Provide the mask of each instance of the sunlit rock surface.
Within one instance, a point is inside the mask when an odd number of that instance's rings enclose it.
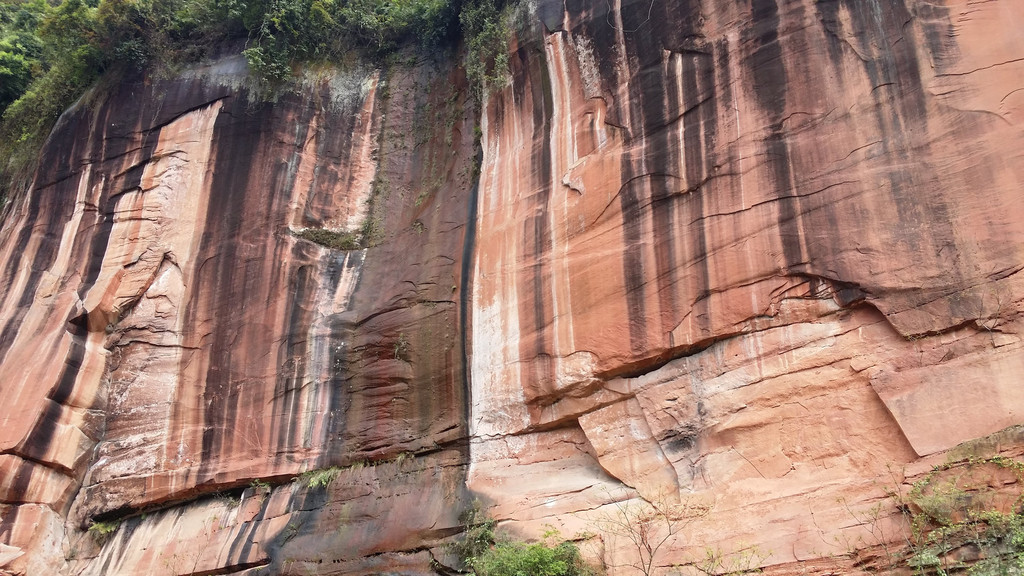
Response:
[[[43,152],[32,189],[9,204],[0,234],[0,570],[15,574],[445,574],[456,564],[443,546],[460,531],[459,514],[475,498],[518,537],[539,537],[550,524],[567,536],[590,531],[581,548],[613,574],[630,574],[623,539],[595,528],[616,503],[687,503],[709,508],[662,548],[656,563],[667,568],[701,561],[709,548],[727,558],[754,558],[775,574],[854,572],[904,529],[887,493],[914,482],[963,443],[1024,422],[1022,323],[1024,248],[1024,39],[1017,30],[1024,6],[1014,1],[806,0],[542,1],[518,9],[508,82],[481,101],[478,161],[473,101],[456,56],[400,59],[390,67],[307,72],[299,87],[266,102],[252,91],[242,58],[229,58],[174,78],[131,81],[65,114]],[[363,239],[346,250],[328,249],[298,236],[311,227]],[[1002,432],[990,451],[1014,457],[1024,452],[1021,434]],[[324,487],[299,474],[333,467],[338,477]]]
[[[64,558],[80,557],[72,534],[92,523],[164,508],[201,527],[212,524],[189,503],[219,492],[235,499],[255,478],[276,486],[310,470],[409,456],[430,477],[410,482],[388,477],[384,487],[344,499],[377,501],[379,489],[428,494],[420,484],[447,485],[448,520],[434,514],[441,502],[406,507],[423,512],[423,521],[383,522],[371,507],[360,515],[380,521],[362,535],[368,545],[338,552],[347,562],[380,552],[423,556],[424,537],[457,525],[466,432],[458,297],[472,163],[472,116],[465,104],[465,83],[449,64],[428,63],[389,72],[368,69],[307,76],[299,90],[267,103],[248,95],[244,62],[236,57],[173,80],[125,84],[95,110],[80,109],[65,115],[46,149],[31,194],[13,204],[3,229],[3,320],[0,379],[8,409],[0,417],[4,543],[33,553],[12,562],[15,571],[59,570]],[[144,573],[160,567],[157,556],[140,554],[161,521],[150,516],[112,552],[105,550],[96,563],[72,562],[71,573]],[[216,553],[191,571],[268,564],[283,521],[269,518],[238,528],[229,542],[262,538],[263,546]],[[296,236],[308,227],[365,235],[365,248],[332,251]],[[69,535],[55,548],[38,540],[55,530],[37,519],[67,518]],[[313,522],[299,522],[292,538],[323,531]]]

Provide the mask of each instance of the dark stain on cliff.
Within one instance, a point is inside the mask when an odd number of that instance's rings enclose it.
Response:
[[[202,475],[210,474],[215,469],[224,436],[234,431],[227,427],[235,419],[229,400],[231,393],[236,340],[245,333],[245,326],[232,325],[243,318],[242,310],[250,304],[248,295],[243,292],[246,254],[240,245],[245,236],[243,225],[247,205],[251,202],[247,188],[264,131],[271,121],[270,106],[265,105],[249,113],[236,99],[227,111],[223,109],[215,122],[213,139],[214,149],[211,156],[215,161],[210,179],[210,195],[203,235],[198,252],[209,259],[196,271],[194,285],[186,312],[186,326],[198,326],[208,319],[215,322],[208,346],[209,363],[200,397],[193,399],[180,398],[179,402],[191,404],[202,413],[205,426],[202,437]],[[234,312],[229,316],[221,318],[228,310]]]
[[[691,295],[692,308],[690,312],[702,332],[709,330],[711,281],[705,213],[707,198],[712,192],[713,188],[705,183],[714,172],[714,153],[717,134],[717,98],[714,92],[715,83],[714,54],[683,54],[683,87],[684,91],[683,140],[682,148],[686,157],[685,167],[686,185],[689,193],[682,198],[684,207],[689,208],[687,221],[695,223],[687,235],[695,243],[692,254],[695,294]],[[670,332],[682,318],[673,318],[672,324],[666,327]],[[705,91],[711,92],[703,101]]]
[[[304,309],[315,287],[302,259],[292,264],[285,253],[287,242],[274,234],[276,216],[280,215],[294,185],[295,171],[312,111],[299,108],[300,114],[292,115],[297,106],[294,96],[263,107],[247,117],[244,111],[220,116],[215,129],[216,152],[206,235],[200,253],[215,255],[215,259],[200,270],[200,293],[212,295],[207,317],[217,320],[209,348],[210,365],[205,380],[205,426],[203,438],[204,470],[216,466],[223,450],[238,441],[238,430],[250,428],[247,419],[262,405],[271,413],[269,430],[278,432],[269,440],[274,460],[288,454],[300,423],[294,412],[305,369],[306,334],[310,321],[309,310]],[[289,158],[269,166],[269,188],[254,192],[252,166],[267,166],[267,158]],[[299,124],[288,141],[267,139],[269,129]],[[276,371],[273,398],[265,398],[266,381],[259,374],[266,370]],[[259,319],[284,323],[269,333]],[[285,261],[286,270],[268,274],[267,267]],[[281,317],[263,316],[262,308],[282,310]],[[284,342],[274,342],[273,333],[281,332]],[[255,429],[264,429],[264,423],[256,422]],[[225,117],[243,119],[221,122]],[[293,250],[293,257],[304,255]]]
[[[22,444],[22,452],[40,460],[44,457],[54,437],[65,404],[71,396],[84,361],[88,334],[88,320],[84,315],[66,323],[72,337],[68,353],[54,388],[49,392],[45,409]],[[93,213],[93,220],[83,216],[72,252],[77,256],[71,262],[84,262],[84,277],[77,291],[80,299],[88,292],[99,275],[113,223],[113,216],[116,200],[109,195],[110,186],[103,186],[103,191],[97,201],[98,210]],[[98,124],[104,127],[103,138],[89,139],[90,145],[100,144],[99,150],[91,154],[95,166],[86,185],[91,189],[121,170],[129,141],[127,137],[106,138],[109,117],[125,103],[109,100],[99,114]],[[50,188],[55,192],[65,191],[73,199],[77,193],[77,179],[71,174],[60,183],[67,185]],[[60,227],[65,221],[61,210],[45,216],[55,229]],[[86,120],[82,118],[69,124],[69,128],[92,133]],[[59,246],[59,233],[55,237],[51,248],[53,257]],[[73,170],[80,167],[57,163],[62,169]],[[74,202],[61,201],[62,197],[53,199],[66,206],[74,206]],[[84,112],[76,112],[74,117],[85,116]],[[29,291],[36,286],[29,284]]]
[[[532,360],[535,371],[533,382],[542,387],[551,383],[554,376],[551,369],[550,356],[554,351],[547,335],[555,318],[551,296],[551,264],[552,234],[549,217],[552,175],[551,156],[551,120],[553,113],[553,101],[550,73],[542,52],[522,47],[515,55],[519,65],[515,68],[521,75],[514,81],[530,92],[523,97],[531,103],[532,139],[529,165],[531,172],[529,180],[531,187],[524,201],[529,202],[521,233],[524,261],[530,263],[522,270],[522,284],[530,288],[521,295],[519,314],[522,324],[529,327],[533,338],[524,338],[520,345],[521,358]],[[540,389],[538,393],[543,395],[549,391]],[[532,395],[527,391],[528,399]]]
[[[459,296],[460,374],[460,381],[462,385],[459,413],[461,417],[460,424],[468,433],[468,424],[471,416],[472,392],[472,372],[470,368],[471,334],[471,300],[473,276],[476,254],[476,239],[480,177],[479,170],[474,170],[467,200],[465,233],[463,241],[460,277],[462,290]],[[483,149],[477,141],[473,150],[473,162],[477,167],[483,164]],[[465,462],[469,461],[469,446],[467,441],[459,449]]]
[[[617,65],[621,57],[615,17],[608,2],[594,2],[590,0],[565,0],[565,11],[571,15],[579,15],[569,19],[573,26],[571,33],[573,37],[588,39],[598,71],[601,84],[601,92],[607,103],[607,122],[616,126],[626,126],[625,109],[626,103],[615,102],[612,97],[626,78],[620,78]]]
[[[29,275],[23,289],[12,303],[13,294],[6,293],[2,302],[14,311],[0,331],[0,362],[3,362],[18,333],[18,329],[31,305],[42,274],[53,265],[60,246],[64,224],[71,218],[75,205],[67,199],[76,199],[81,175],[81,159],[92,157],[91,149],[96,146],[96,139],[75,138],[75,134],[92,134],[93,128],[90,122],[92,115],[87,108],[79,108],[67,113],[42,151],[40,161],[27,202],[26,222],[31,224],[20,228],[14,241],[15,249],[11,252],[17,256],[8,261],[0,280],[0,287],[11,287],[21,269],[29,269]],[[95,217],[96,212],[87,209],[83,219],[83,228],[91,216]],[[39,243],[35,250],[28,251],[33,239]],[[27,262],[24,256],[31,256]]]
[[[357,110],[342,116],[349,121],[342,126],[334,126],[333,121],[327,126],[318,123],[315,134],[308,134],[312,117],[311,110],[304,110],[308,118],[298,123],[297,129],[303,133],[296,140],[295,157],[293,161],[296,168],[301,160],[304,142],[309,138],[316,138],[316,158],[337,158],[342,156],[344,150],[350,146],[358,114]],[[325,162],[318,161],[313,171],[313,177],[310,182],[303,215],[306,225],[323,225],[319,218],[323,213],[322,205],[331,205],[330,198],[339,190],[340,178],[337,164],[329,161]],[[329,86],[325,84],[319,87],[317,99],[326,102],[332,101]],[[354,170],[349,170],[349,180],[344,183],[341,189],[348,190],[353,188]],[[333,119],[321,118],[319,122],[328,122]]]
[[[131,131],[133,127],[150,126],[153,119],[152,103],[156,99],[151,89],[143,89],[141,84],[133,84],[133,88],[143,92],[140,101],[133,101],[130,96],[131,89],[119,91],[114,98],[108,100],[94,125],[100,129],[97,141],[102,145],[99,155],[101,160],[89,174],[89,189],[100,188],[102,192],[96,204],[99,209],[93,222],[83,222],[77,238],[91,238],[88,253],[82,254],[76,249],[76,261],[85,262],[85,275],[78,291],[79,297],[84,297],[93,286],[102,268],[107,246],[114,223],[114,213],[122,193],[140,190],[144,168],[151,158],[159,139],[159,130],[147,130],[142,132],[141,150],[136,154],[129,154],[128,146],[138,141]],[[130,126],[124,122],[123,117],[137,117],[137,124]],[[124,166],[129,159],[133,165]]]
[[[8,261],[0,281],[0,287],[4,287],[5,296],[3,302],[13,312],[0,331],[0,364],[4,360],[17,335],[25,315],[35,297],[36,288],[43,273],[52,266],[60,245],[63,223],[69,219],[73,204],[62,200],[77,193],[77,178],[66,178],[47,185],[40,189],[34,188],[30,191],[27,205],[26,226],[21,226],[14,240],[13,258]],[[56,172],[65,167],[74,154],[77,139],[68,137],[55,139],[58,143],[45,148],[40,170],[50,167]],[[29,269],[29,275],[24,287],[16,297],[9,291],[21,269]],[[29,252],[29,245],[34,237],[39,243],[36,250]],[[36,181],[42,180],[42,176],[37,176]]]
[[[681,291],[676,287],[680,274],[674,249],[681,236],[695,240],[694,256],[695,260],[694,282],[699,294],[682,296],[700,299],[710,291],[706,238],[703,218],[688,218],[697,222],[695,230],[675,229],[681,225],[673,216],[692,199],[687,197],[691,190],[700,215],[703,211],[704,195],[710,192],[697,186],[707,175],[717,127],[713,56],[708,52],[684,49],[673,54],[670,60],[681,63],[681,93],[677,99],[670,100],[668,108],[670,116],[682,113],[682,145],[673,131],[663,130],[664,142],[658,142],[658,146],[675,152],[664,169],[669,172],[673,166],[684,166],[685,190],[667,191],[675,195],[670,206],[661,207],[655,198],[652,207],[655,212],[655,234],[658,248],[664,241],[671,250],[667,255],[662,254],[666,249],[656,250],[659,293],[662,321],[661,333],[670,334],[681,319],[680,315],[686,307],[677,301]],[[700,35],[696,15],[691,14],[688,21],[692,23],[689,30],[675,26],[671,27],[679,38],[669,38],[676,50]],[[669,94],[675,94],[676,82],[672,82]],[[670,338],[668,346],[674,345]],[[701,319],[708,316],[698,315]]]
[[[436,77],[438,64],[426,63],[412,71],[399,67],[391,72],[390,98],[378,98],[376,115],[389,121],[380,130],[379,178],[386,180],[392,192],[390,200],[379,205],[385,240],[367,250],[365,260],[355,253],[346,266],[362,265],[346,311],[330,317],[330,411],[327,417],[329,439],[319,465],[346,465],[361,459],[374,460],[394,456],[398,451],[420,451],[447,441],[464,426],[466,405],[458,349],[460,319],[456,300],[468,297],[471,288],[468,282],[459,282],[459,262],[453,256],[463,249],[465,187],[471,185],[471,125],[459,128],[459,120],[429,126],[416,147],[404,144],[417,136],[402,133],[415,110],[444,110],[465,84],[461,77]],[[441,62],[441,71],[451,71],[450,62]],[[434,168],[420,169],[430,161],[438,163]],[[443,156],[429,149],[446,148]],[[453,116],[461,106],[452,104]],[[413,221],[423,226],[414,232]],[[418,201],[421,191],[431,190]],[[424,92],[423,81],[431,87]]]
[[[258,495],[258,490],[253,490],[249,498],[262,498],[262,504],[258,513],[247,523],[243,529],[239,530],[228,546],[227,559],[229,563],[237,559],[250,557],[254,548],[258,546],[267,555],[272,555],[279,550],[279,546],[283,542],[260,542],[256,540],[257,533],[266,517],[267,507],[272,495],[271,489],[266,488],[269,493]],[[286,535],[282,533],[280,537]]]
[[[644,257],[645,239],[644,221],[649,215],[645,207],[649,202],[647,187],[643,185],[651,171],[624,154],[621,167],[623,184],[618,195],[623,223],[623,274],[630,339],[630,350],[633,355],[642,354],[648,349],[647,339],[648,325],[646,298],[644,291],[648,273]],[[631,78],[629,101],[623,104],[629,134],[632,138],[647,139],[645,127],[649,123],[664,124],[663,80],[658,65],[643,67],[640,62],[650,60],[649,51],[661,48],[652,37],[649,14],[645,11],[624,10],[621,14],[622,33],[626,36],[625,55],[630,68],[639,71]],[[651,99],[645,98],[650,93]]]
[[[302,419],[298,414],[301,391],[306,384],[314,385],[305,381],[307,371],[306,362],[309,350],[307,333],[313,321],[311,309],[308,304],[314,300],[317,284],[313,277],[313,267],[305,265],[295,270],[290,282],[289,289],[291,308],[285,318],[285,342],[280,345],[278,351],[278,373],[274,391],[274,405],[281,408],[273,410],[272,417],[276,420],[278,444],[275,453],[287,452],[290,448],[303,445],[303,440],[299,435],[298,427]],[[293,249],[293,259],[300,262],[305,259],[297,252],[302,249],[296,245]]]
[[[352,327],[345,313],[331,315],[325,322],[328,332],[326,336],[328,344],[328,375],[325,383],[330,395],[325,418],[325,428],[330,433],[345,429],[350,401],[345,386],[347,374],[348,352],[352,338]],[[343,275],[358,266],[355,253],[338,253],[332,255],[323,273],[321,290],[325,290],[335,295]],[[339,447],[337,460],[329,456],[333,452],[327,449],[328,457],[324,459],[329,462],[340,461],[343,447]],[[324,448],[331,448],[330,444]]]
[[[29,460],[43,461],[60,423],[65,404],[72,392],[85,357],[85,347],[88,334],[86,326],[81,323],[69,323],[69,331],[72,336],[69,352],[61,369],[57,384],[47,397],[42,414],[38,415],[30,432],[19,446],[18,453],[26,458],[20,465],[11,484],[10,494],[16,496],[27,494],[33,470],[38,465]]]
[[[765,150],[778,200],[778,222],[785,267],[800,266],[806,259],[801,246],[800,217],[801,212],[800,201],[793,188],[792,161],[782,122],[786,113],[788,76],[786,71],[779,32],[780,20],[779,7],[775,0],[751,0],[751,26],[745,29],[744,41],[753,47],[746,64],[752,79],[752,89],[755,99],[767,116],[769,133],[765,138]]]
[[[640,163],[627,155],[623,158],[622,169],[624,185],[619,195],[624,237],[623,271],[630,330],[630,348],[633,354],[649,353],[648,336],[652,331],[647,322],[656,321],[655,333],[665,334],[673,330],[680,308],[677,284],[679,257],[676,248],[682,230],[677,230],[676,210],[680,192],[678,166],[685,165],[687,187],[703,178],[705,157],[702,119],[709,113],[714,116],[713,61],[697,39],[701,38],[700,3],[690,2],[670,12],[662,4],[652,3],[644,11],[639,4],[623,9],[622,22],[626,59],[637,73],[630,79],[629,124],[632,138],[641,139],[647,152]],[[651,281],[655,282],[659,308],[657,317],[650,318],[644,288]],[[654,262],[645,262],[645,238],[653,239]],[[672,71],[676,62],[682,66],[682,92]],[[682,147],[673,127],[680,119],[684,123]],[[707,277],[705,273],[701,281],[707,291]],[[698,249],[702,255],[706,249],[702,245]],[[647,220],[651,229],[645,234]],[[707,128],[714,131],[714,121]]]
[[[744,29],[745,35],[744,40],[753,46],[749,59],[749,67],[753,82],[752,88],[759,105],[775,119],[780,118],[785,111],[788,79],[784,65],[782,49],[779,36],[780,14],[776,0],[751,0],[751,25]]]
[[[961,54],[957,40],[956,28],[950,17],[950,11],[948,7],[926,2],[916,2],[912,4],[913,15],[918,21],[923,33],[924,40],[927,45],[932,64],[937,75],[947,72],[950,66],[960,58]]]
[[[817,15],[830,39],[830,55],[838,68],[844,57],[860,64],[870,85],[874,119],[881,138],[879,157],[886,163],[883,179],[898,226],[890,230],[895,249],[911,253],[939,253],[943,248],[938,239],[955,237],[948,207],[940,195],[925,192],[942,186],[938,179],[921,180],[920,175],[941,173],[939,166],[922,170],[917,166],[932,155],[928,151],[932,140],[927,136],[929,116],[927,96],[922,80],[915,29],[920,28],[937,72],[957,58],[958,54],[948,9],[937,6],[915,3],[913,13],[904,0],[824,0],[816,4]],[[958,283],[963,271],[955,266],[949,270],[951,283]],[[857,51],[844,49],[838,38],[844,38]],[[843,14],[849,28],[843,29]],[[834,255],[822,254],[827,259]]]

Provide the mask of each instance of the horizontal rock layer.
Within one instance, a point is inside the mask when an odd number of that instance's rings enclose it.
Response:
[[[900,539],[904,527],[888,492],[908,486],[978,437],[994,438],[990,453],[1020,457],[1024,444],[1011,426],[1024,423],[1022,346],[1024,44],[1015,28],[1024,10],[1012,1],[820,0],[541,2],[517,8],[508,82],[481,101],[478,156],[474,107],[460,67],[450,57],[402,59],[389,67],[307,72],[296,89],[267,102],[250,89],[243,60],[231,57],[170,79],[137,79],[65,114],[45,148],[31,189],[9,204],[0,234],[0,389],[9,409],[0,415],[0,570],[16,574],[446,574],[456,563],[444,546],[460,532],[459,513],[477,496],[507,532],[537,538],[552,524],[566,536],[589,531],[583,553],[621,575],[631,560],[623,538],[600,528],[610,513],[652,502],[701,509],[655,558],[660,567],[700,564],[708,549],[732,562],[754,559],[778,575],[810,570],[855,573],[879,547]],[[309,241],[316,234],[338,240],[332,249]]]

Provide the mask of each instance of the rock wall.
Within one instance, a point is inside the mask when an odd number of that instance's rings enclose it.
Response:
[[[457,525],[466,434],[459,290],[473,156],[473,120],[464,81],[448,63],[428,62],[391,71],[363,69],[306,75],[300,87],[270,103],[250,95],[243,58],[231,58],[174,79],[127,82],[93,108],[81,107],[65,115],[48,143],[31,192],[11,207],[3,232],[3,306],[0,381],[10,410],[0,415],[4,543],[29,554],[12,562],[14,573],[150,573],[166,569],[182,574],[281,565],[285,557],[268,555],[269,541],[286,539],[311,554],[331,543],[308,537],[339,521],[331,505],[364,509],[374,527],[334,558],[348,560],[385,552],[403,554]],[[393,477],[365,483],[348,477],[360,490],[314,504],[276,494],[261,507],[252,504],[250,482],[283,485],[307,471],[412,457]],[[427,499],[407,508],[422,511],[422,521],[385,522],[371,504],[390,490],[396,498]],[[311,227],[364,236],[366,248],[332,251],[298,236]],[[93,562],[85,527],[130,518]],[[165,546],[179,534],[204,545],[195,564],[178,560],[190,544]],[[218,511],[213,493],[244,501],[237,511]],[[294,519],[315,509],[318,520]],[[421,569],[429,562],[410,552]]]
[[[905,527],[889,496],[964,450],[963,444],[1024,422],[1022,319],[1024,251],[1024,41],[1016,30],[1024,8],[1011,0],[741,0],[622,0],[599,2],[538,0],[517,10],[508,83],[487,95],[478,116],[455,56],[398,58],[390,67],[307,72],[297,87],[268,102],[251,89],[242,59],[228,58],[172,78],[135,79],[66,113],[45,147],[32,189],[9,205],[0,234],[0,394],[9,409],[0,415],[0,570],[16,574],[447,574],[454,564],[443,546],[460,531],[458,515],[474,497],[512,534],[537,538],[549,524],[568,536],[587,530],[583,551],[613,574],[632,574],[624,538],[600,527],[608,514],[649,501],[702,509],[659,553],[655,565],[687,572],[711,550],[730,563],[753,561],[775,573],[855,572],[880,561],[872,552],[900,540]],[[323,228],[364,242],[331,250],[302,238],[303,230]],[[1011,430],[991,442],[990,453],[1021,456],[1024,440]],[[338,476],[318,483],[316,469]]]
[[[500,511],[530,532],[557,516],[568,533],[599,521],[622,484],[649,500],[682,498],[708,503],[714,511],[674,540],[657,562],[667,566],[692,562],[708,545],[729,553],[757,546],[771,564],[797,563],[879,543],[860,513],[884,499],[885,486],[903,482],[906,468],[960,444],[1020,422],[1022,251],[1022,42],[1012,23],[1024,14],[1010,2],[823,1],[623,2],[539,2],[535,35],[516,46],[510,86],[487,101],[473,305],[470,487],[492,498]],[[559,475],[559,486],[514,481],[526,468],[531,476]]]

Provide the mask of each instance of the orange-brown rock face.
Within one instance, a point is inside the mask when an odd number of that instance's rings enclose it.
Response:
[[[727,555],[756,547],[770,566],[836,555],[879,543],[863,512],[884,500],[885,486],[903,481],[904,466],[1022,421],[1020,320],[1024,258],[1023,133],[1024,44],[1013,23],[1024,17],[1024,7],[1012,2],[823,1],[639,2],[540,2],[531,34],[523,34],[512,59],[511,83],[486,101],[472,316],[471,488],[495,500],[497,513],[536,535],[545,521],[563,526],[563,533],[593,526],[624,484],[648,500],[677,498],[711,505],[714,511],[671,540],[656,562],[668,566],[700,561],[707,546]],[[628,565],[629,551],[605,537],[604,560]],[[558,473],[560,486],[516,480]]]
[[[11,562],[15,572],[54,573],[79,544],[52,529],[66,516],[70,533],[102,521],[246,487],[256,478],[276,485],[305,471],[416,454],[414,468],[428,473],[396,475],[380,490],[415,493],[432,480],[458,500],[463,458],[447,449],[465,434],[458,290],[472,161],[472,115],[451,65],[343,72],[306,79],[300,90],[267,104],[246,96],[244,61],[236,57],[173,81],[124,85],[98,108],[66,114],[47,148],[31,193],[12,208],[3,233],[3,305],[0,380],[7,409],[0,417],[0,484],[5,544],[32,553]],[[424,542],[457,524],[457,506],[441,521],[430,507],[407,506],[423,512],[423,521],[390,522],[370,505],[366,544],[336,552],[331,561],[419,549],[416,566],[427,566]],[[230,536],[234,539],[262,538],[263,547],[217,552],[192,571],[272,565],[268,544],[290,523],[281,511]],[[64,569],[89,573],[150,573],[167,559],[139,553],[136,540],[124,540],[123,551]],[[365,238],[365,248],[332,251],[298,236],[306,228],[324,228]],[[313,521],[301,521],[288,540],[324,530]],[[185,506],[180,513],[196,526],[211,523]],[[379,495],[345,494],[343,500],[373,502]],[[132,538],[143,538],[148,525],[134,530]]]
[[[537,537],[549,523],[567,535],[590,532],[583,551],[613,574],[632,574],[629,548],[603,519],[647,501],[699,511],[658,551],[656,573],[763,566],[778,574],[854,572],[878,560],[906,531],[893,498],[937,464],[972,456],[961,445],[1024,422],[1022,318],[1024,251],[1024,42],[1017,30],[1024,7],[1014,0],[693,0],[541,1],[519,8],[508,83],[484,98],[480,117],[482,162],[475,182],[473,109],[458,64],[447,61],[312,75],[273,103],[250,96],[242,60],[229,58],[173,79],[129,82],[95,106],[66,113],[46,148],[31,191],[12,203],[0,234],[0,483],[0,570],[16,574],[449,574],[445,545],[459,530],[458,514],[473,496],[519,537]],[[1013,428],[970,449],[1020,458],[1024,442]],[[303,230],[332,230],[341,250],[304,240]]]

